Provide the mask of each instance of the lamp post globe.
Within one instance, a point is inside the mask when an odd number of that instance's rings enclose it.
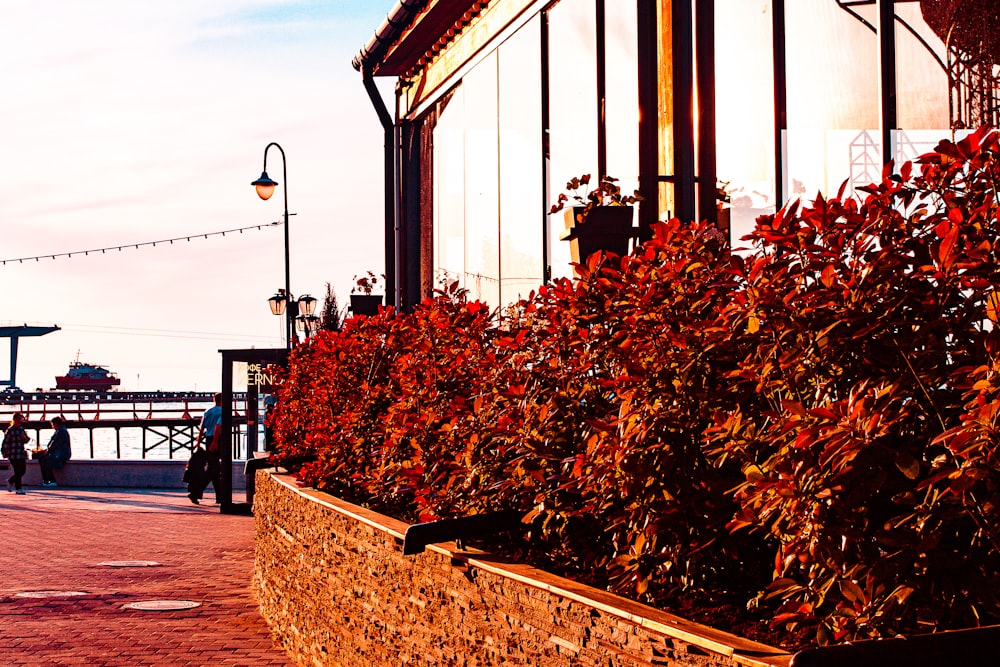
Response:
[[[317,299],[307,294],[298,297],[299,311],[300,315],[308,316],[312,316],[315,311]]]
[[[278,290],[280,291],[268,299],[270,309],[273,315],[284,315],[286,298],[283,290]]]
[[[262,174],[260,178],[252,182],[251,185],[254,185],[258,196],[263,200],[268,200],[273,194],[274,190],[278,183],[269,178],[265,170]]]

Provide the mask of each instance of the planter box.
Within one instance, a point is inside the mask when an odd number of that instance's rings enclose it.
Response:
[[[301,666],[442,665],[611,666],[740,667],[938,667],[994,664],[1000,626],[808,649],[792,654],[526,566],[471,549],[459,550],[454,542],[427,545],[425,552],[407,557],[401,552],[407,524],[314,490],[299,488],[292,477],[263,469],[257,472],[254,512],[256,530],[253,587],[264,617],[292,660]]]
[[[472,549],[459,550],[453,541],[428,545],[424,553],[404,557],[402,547],[407,524],[311,489],[300,489],[292,477],[263,469],[257,472],[253,511],[256,528],[253,586],[263,616],[294,664],[369,667],[373,665],[528,665],[544,667],[586,665],[700,667],[848,667],[994,665],[1000,626],[806,649],[794,655],[582,584]]]
[[[561,240],[570,242],[571,246],[572,262],[580,264],[586,262],[587,258],[594,253],[600,251],[610,252],[620,256],[628,254],[631,239],[638,237],[638,228],[633,226],[634,209],[630,206],[599,206],[591,209],[584,223],[577,223],[576,218],[582,211],[584,207],[573,207],[565,211],[566,232],[560,236]]]
[[[471,549],[459,550],[454,542],[428,545],[422,553],[404,557],[402,547],[407,524],[348,503],[316,490],[298,488],[293,478],[270,471],[257,472],[254,508],[256,528],[254,591],[271,630],[295,664],[369,667],[373,665],[529,665],[542,667],[587,665],[701,667],[787,667],[791,654],[523,565]]]
[[[376,295],[350,294],[351,310],[354,315],[361,315],[370,316],[378,314],[378,307],[382,305],[383,295]]]

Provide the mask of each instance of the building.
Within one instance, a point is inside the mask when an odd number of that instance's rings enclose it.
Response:
[[[848,190],[879,180],[884,162],[908,160],[962,129],[999,123],[1000,2],[987,0],[399,0],[354,60],[386,131],[386,271],[390,303],[405,307],[420,300],[442,281],[459,280],[473,295],[496,305],[510,302],[552,277],[571,274],[568,245],[559,239],[563,221],[546,213],[569,179],[586,173],[618,177],[624,190],[638,190],[644,197],[635,214],[640,228],[667,217],[715,220],[728,229],[735,244],[759,216],[792,198]],[[389,113],[372,77],[395,77],[395,110]]]

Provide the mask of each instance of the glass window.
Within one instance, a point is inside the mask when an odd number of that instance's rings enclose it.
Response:
[[[470,292],[470,296],[495,304],[499,304],[499,176],[497,59],[495,50],[465,76],[463,83],[465,94],[466,156],[466,243],[465,286]]]
[[[787,104],[788,116],[787,152],[788,196],[811,199],[818,192],[835,193],[846,179],[853,188],[880,180],[882,166],[880,126],[878,38],[868,26],[836,3],[825,0],[786,0]],[[872,25],[877,25],[875,5],[854,7]]]
[[[460,85],[440,103],[439,118],[433,134],[434,249],[435,282],[439,284],[459,280],[464,285],[465,259],[465,134],[464,91]]]
[[[743,0],[716,0],[716,92],[717,172],[720,182],[728,183],[727,190],[730,194],[730,235],[736,247],[740,247],[739,239],[753,229],[757,216],[773,212],[775,191],[773,66],[772,41],[772,16],[770,2],[747,2]]]
[[[544,268],[543,239],[545,220],[545,206],[543,185],[541,133],[541,42],[540,19],[536,17],[499,47],[498,81],[499,85],[500,253],[500,304],[509,304],[542,285]]]
[[[635,0],[605,0],[605,16],[606,102],[605,109],[607,144],[607,174],[619,179],[623,191],[630,194],[638,189],[638,124],[639,120],[638,101],[638,60],[637,9]]]
[[[572,177],[588,173],[597,176],[597,94],[596,10],[595,0],[563,0],[548,11],[549,103],[549,126],[548,201],[552,204]],[[553,277],[570,276],[572,272],[569,244],[558,239],[564,229],[561,216],[549,216],[550,262]]]
[[[925,20],[918,4],[898,3],[894,7],[898,19],[896,23],[897,123],[900,129],[893,134],[894,158],[899,165],[933,149],[939,140],[950,135],[949,102],[949,83],[947,69],[948,54],[942,41]]]

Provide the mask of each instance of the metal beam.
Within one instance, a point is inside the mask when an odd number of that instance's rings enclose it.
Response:
[[[597,145],[597,151],[598,181],[607,175],[607,141],[606,108],[607,89],[606,82],[606,42],[605,19],[605,5],[604,0],[596,0],[595,4],[596,12],[595,22],[596,28],[596,81]]]
[[[772,36],[774,83],[774,145],[775,167],[775,210],[782,208],[787,196],[785,181],[785,144],[787,128],[787,76],[785,0],[772,0]]]
[[[362,70],[363,84],[375,109],[384,133],[384,170],[384,251],[386,295],[386,306],[397,306],[396,261],[396,188],[397,184],[396,157],[396,126],[375,84],[371,71],[367,67]]]
[[[894,0],[878,0],[878,26],[880,73],[880,120],[883,164],[889,163],[893,158],[892,143],[893,131],[897,129],[897,105],[896,70]]]
[[[659,146],[658,93],[657,30],[658,20],[656,0],[637,0],[638,46],[638,65],[637,69],[639,109],[639,190],[643,199],[639,204],[639,225],[642,238],[650,238],[651,226],[659,218]]]
[[[674,215],[683,222],[692,222],[696,219],[694,121],[693,116],[694,90],[693,21],[692,0],[672,0],[671,34],[673,53],[673,85],[674,143],[673,156],[675,167],[675,196],[676,208]]]
[[[697,2],[696,7],[696,52],[695,56],[699,112],[698,117],[698,142],[697,146],[698,164],[698,219],[717,222],[717,184],[716,127],[715,16],[715,6],[714,2]]]
[[[16,387],[16,374],[19,340],[20,337],[34,337],[44,335],[61,329],[57,326],[30,326],[26,324],[22,325],[4,326],[0,327],[0,339],[5,337],[10,339],[10,378],[6,381],[0,381],[0,385],[5,385],[11,388]]]

